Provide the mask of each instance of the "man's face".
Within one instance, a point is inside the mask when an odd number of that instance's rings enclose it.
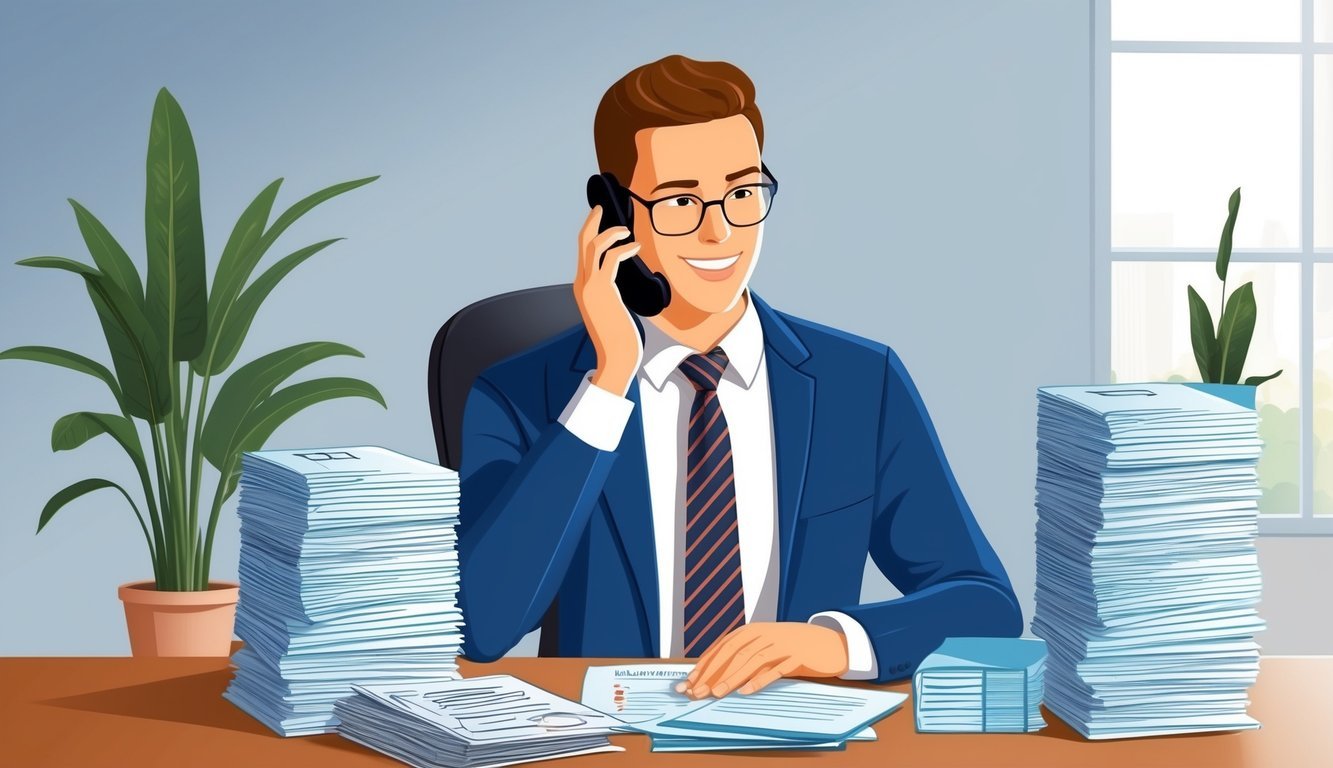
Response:
[[[751,193],[736,187],[765,180],[760,171],[760,152],[752,126],[744,116],[740,115],[694,124],[638,130],[635,137],[638,159],[629,189],[645,200],[669,199],[657,205],[659,222],[667,216],[685,215],[685,207],[699,204],[680,197],[689,194],[707,202],[733,195],[742,198]],[[674,236],[659,234],[651,224],[646,207],[634,199],[634,240],[642,244],[639,255],[650,270],[662,272],[672,288],[672,303],[681,302],[712,315],[728,310],[739,300],[757,261],[764,225],[734,226],[727,221],[719,205],[708,206],[701,225],[692,233]],[[662,211],[669,206],[678,206],[675,211]]]

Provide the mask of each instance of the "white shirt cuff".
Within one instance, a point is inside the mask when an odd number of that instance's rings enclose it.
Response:
[[[841,679],[854,680],[875,679],[878,675],[877,661],[867,632],[857,621],[847,614],[835,611],[828,611],[815,614],[809,618],[808,623],[836,630],[843,634],[846,640],[848,649],[848,671],[841,675]]]
[[[577,437],[595,448],[605,451],[613,451],[617,448],[634,405],[633,401],[591,383],[591,371],[582,381],[557,420]]]

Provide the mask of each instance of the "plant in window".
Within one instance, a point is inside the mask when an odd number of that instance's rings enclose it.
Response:
[[[1232,237],[1240,202],[1240,187],[1231,194],[1228,205],[1228,216],[1222,230],[1216,262],[1216,274],[1222,282],[1222,303],[1216,327],[1206,303],[1192,285],[1188,285],[1188,294],[1192,348],[1203,382],[1222,384],[1241,384],[1241,373],[1250,345],[1256,321],[1257,311],[1252,282],[1245,282],[1228,296],[1226,290],[1227,273],[1232,247]],[[1280,370],[1265,376],[1251,376],[1242,381],[1245,386],[1256,386],[1281,374]]]

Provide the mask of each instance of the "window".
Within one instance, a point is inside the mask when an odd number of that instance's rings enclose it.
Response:
[[[1258,387],[1256,401],[1265,448],[1259,467],[1261,534],[1333,534],[1333,0],[1095,0],[1093,33],[1094,349],[1099,381],[1199,380],[1190,339],[1186,286],[1195,286],[1217,321],[1223,289],[1213,267],[1231,190],[1242,189],[1226,293],[1252,280],[1259,313],[1243,376],[1283,373]]]

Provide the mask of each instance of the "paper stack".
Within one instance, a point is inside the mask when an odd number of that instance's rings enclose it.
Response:
[[[1031,630],[1049,643],[1045,704],[1086,738],[1097,739],[1254,728],[1260,725],[1246,714],[1246,690],[1257,678],[1259,657],[1253,634],[1265,628],[1254,607],[1261,594],[1256,549],[1258,488],[1256,466],[1261,448],[1255,412],[1188,385],[1156,383],[1081,387],[1047,387],[1039,389],[1036,558],[1036,610]]]
[[[957,637],[947,639],[918,665],[913,680],[917,732],[1026,732],[1039,730],[1045,726],[1040,710],[1043,691],[1046,645],[1042,639],[980,637]]]
[[[354,694],[337,702],[335,711],[340,721],[339,734],[418,768],[479,768],[623,749],[610,744],[607,737],[621,721],[507,675],[493,675],[473,678],[421,681],[411,684],[353,684]]]
[[[849,741],[874,741],[877,737],[870,724],[897,710],[908,697],[896,691],[830,685],[790,679],[779,680],[754,693],[744,694],[734,691],[721,698],[693,699],[675,690],[676,684],[687,677],[694,664],[648,664],[588,667],[581,696],[582,704],[613,716],[626,724],[619,729],[650,735],[652,752],[751,750],[843,750]]]
[[[458,572],[454,528],[457,519],[458,479],[455,471],[375,446],[302,450],[268,450],[243,453],[238,510],[241,523],[240,592],[235,628],[245,646],[231,657],[235,675],[223,696],[282,736],[335,732],[334,701],[352,693],[352,684],[456,677],[462,620],[456,602]]]

